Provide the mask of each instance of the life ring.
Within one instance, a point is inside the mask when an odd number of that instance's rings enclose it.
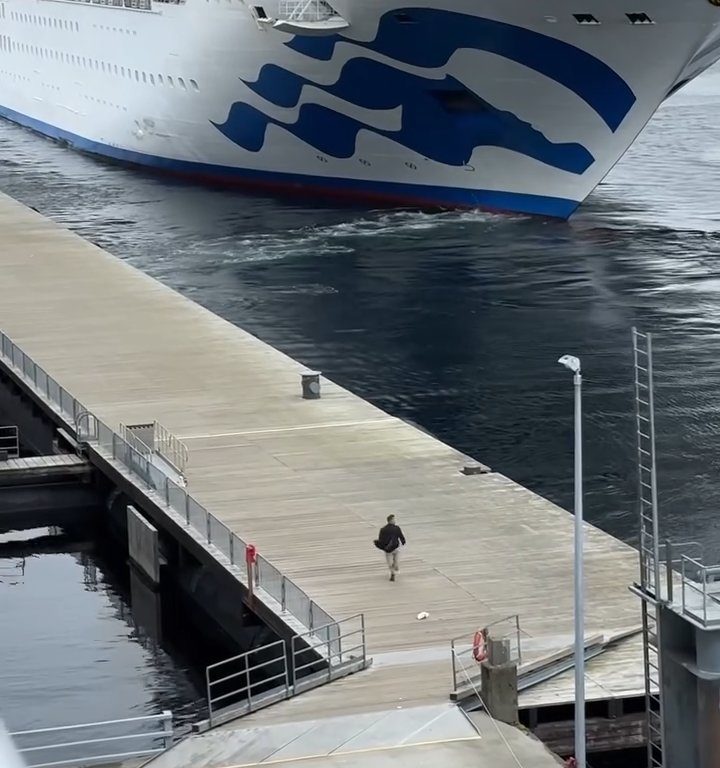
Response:
[[[484,630],[477,630],[473,639],[473,657],[478,663],[487,659],[486,639]]]

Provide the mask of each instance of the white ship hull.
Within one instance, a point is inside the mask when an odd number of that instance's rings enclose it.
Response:
[[[615,0],[589,0],[580,6],[565,0],[484,0],[430,0],[410,6],[394,0],[333,0],[333,7],[348,26],[337,34],[290,34],[258,19],[258,14],[278,18],[278,0],[263,0],[262,12],[240,0],[191,0],[178,4],[146,0],[149,10],[66,0],[6,0],[0,3],[0,114],[79,149],[126,162],[206,180],[280,188],[295,188],[417,205],[468,206],[568,217],[620,158],[667,95],[720,58],[720,9],[706,0],[647,0],[639,7]],[[646,12],[648,23],[631,23],[626,12]],[[578,23],[577,12],[593,17],[598,23]]]

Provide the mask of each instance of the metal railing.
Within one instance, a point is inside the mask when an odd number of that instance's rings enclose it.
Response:
[[[279,640],[209,666],[206,671],[206,687],[210,727],[257,710],[366,667],[367,661],[364,615],[358,615],[325,625],[292,637],[289,641]]]
[[[476,652],[475,635],[466,634],[451,640],[452,681],[453,691],[457,692],[468,686],[473,690],[480,688],[481,672],[481,667],[475,657]],[[489,623],[479,630],[482,634],[484,647],[488,647],[490,641],[507,641],[509,645],[509,655],[507,661],[515,661],[519,666],[522,662],[522,647],[519,615],[514,614]]]
[[[187,464],[189,456],[187,445],[178,438],[157,421],[154,421],[154,447],[157,452],[182,474],[184,474]]]
[[[169,710],[156,715],[66,726],[20,731],[10,734],[20,755],[29,768],[49,768],[59,766],[88,766],[150,756],[161,753],[171,745],[173,737],[172,714]]]
[[[119,435],[142,454],[149,458],[153,453],[157,454],[180,475],[184,474],[188,460],[189,453],[186,445],[178,438],[157,421],[145,424],[129,425],[119,424]]]
[[[321,625],[311,631],[291,637],[290,650],[292,684],[296,693],[300,685],[303,689],[325,682],[329,682],[346,673],[347,666],[354,667],[359,663],[362,669],[367,665],[366,640],[364,614],[358,614],[342,620]],[[318,656],[320,663],[318,667]]]
[[[254,711],[275,701],[290,697],[290,678],[285,640],[279,640],[274,642],[211,665],[206,668],[206,687],[210,727],[217,723],[219,713],[226,719]]]
[[[105,424],[61,386],[4,334],[0,331],[0,357],[11,370],[38,394],[75,433],[78,441],[88,443],[100,454],[121,464],[133,480],[158,504],[182,518],[197,540],[214,548],[216,559],[225,562],[236,577],[244,583],[247,578],[245,571],[245,552],[247,543],[215,517],[163,471],[152,463],[141,451]],[[279,611],[289,614],[308,630],[335,620],[309,598],[307,594],[263,557],[258,557],[258,564],[255,570],[255,595],[262,599],[266,597],[275,602]]]
[[[690,557],[702,562],[703,558],[703,546],[698,542],[693,541],[683,542],[673,542],[667,540],[659,544],[660,565],[664,568],[665,574],[664,585],[661,578],[658,593],[659,597],[672,604],[674,600],[676,583],[681,581],[681,574],[683,557]]]
[[[0,454],[8,459],[14,459],[19,458],[19,435],[18,426],[0,426]]]
[[[704,627],[720,626],[720,564],[714,565],[705,565],[699,560],[683,555],[681,559],[681,601],[683,614],[701,622]]]
[[[313,22],[326,20],[336,14],[335,10],[324,0],[279,0],[278,9],[278,18],[283,20]]]

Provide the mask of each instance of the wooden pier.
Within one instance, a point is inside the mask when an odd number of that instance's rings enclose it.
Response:
[[[525,657],[541,656],[567,644],[572,635],[572,575],[573,519],[570,514],[497,472],[463,473],[477,462],[323,378],[321,399],[301,398],[300,364],[118,259],[7,197],[0,197],[0,227],[4,235],[0,259],[0,329],[89,409],[109,426],[159,421],[188,446],[187,491],[291,579],[335,619],[363,612],[373,668],[250,716],[257,723],[356,712],[447,701],[451,686],[448,642],[509,614],[519,614]],[[587,633],[611,636],[639,626],[639,604],[627,589],[637,575],[636,551],[588,524],[586,528]],[[641,649],[636,639],[589,662],[588,698],[607,702],[640,696],[643,690]],[[383,558],[371,543],[388,514],[395,514],[408,539],[397,582],[389,583]],[[529,709],[572,702],[571,676],[566,675],[523,693]]]

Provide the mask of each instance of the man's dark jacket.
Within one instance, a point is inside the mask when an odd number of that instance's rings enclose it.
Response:
[[[380,529],[378,538],[374,543],[377,548],[389,553],[391,553],[397,549],[400,543],[406,545],[406,540],[400,527],[395,524],[389,523]]]

